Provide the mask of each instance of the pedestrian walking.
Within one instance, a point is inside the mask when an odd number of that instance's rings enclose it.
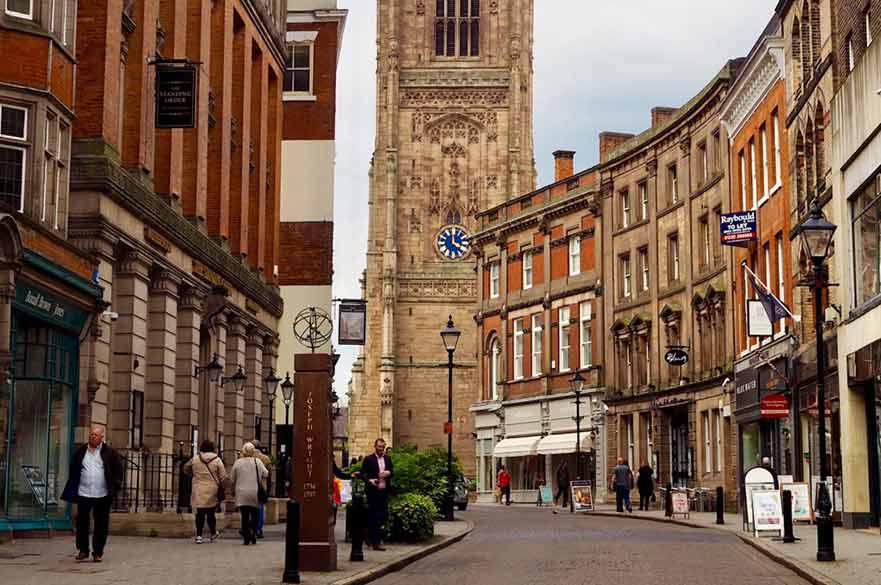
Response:
[[[555,505],[562,496],[562,505],[564,508],[569,506],[569,496],[570,478],[568,468],[567,461],[563,460],[556,472],[557,492],[554,498]]]
[[[102,562],[107,539],[110,511],[114,496],[122,488],[123,476],[123,469],[121,457],[115,450],[104,442],[104,430],[100,427],[95,427],[90,430],[88,442],[75,451],[71,460],[68,479],[62,494],[62,500],[77,503],[76,531],[77,561],[87,560],[90,553],[89,543],[90,519],[94,518],[94,529],[92,534],[91,551],[94,562]]]
[[[630,501],[630,491],[633,486],[633,474],[628,464],[623,458],[619,457],[617,460],[617,464],[610,477],[610,488],[616,493],[616,508],[617,512],[622,513],[626,509],[628,513],[632,512],[632,507]]]
[[[257,544],[257,526],[260,502],[266,500],[266,492],[262,482],[268,475],[268,471],[262,461],[255,457],[256,449],[252,443],[248,442],[241,447],[241,455],[232,468],[230,475],[230,483],[234,492],[235,502],[241,517],[241,532],[244,545]]]
[[[270,458],[261,451],[261,445],[259,439],[251,441],[255,448],[255,457],[263,463],[270,475],[272,471],[272,466]],[[265,503],[261,501],[259,508],[256,535],[258,539],[264,538],[263,530],[265,517]]]
[[[386,549],[382,545],[382,527],[388,516],[388,500],[393,468],[391,459],[386,453],[386,444],[383,438],[377,438],[374,444],[374,452],[363,459],[360,474],[364,478],[369,512],[368,523],[370,543],[374,550],[382,551]]]
[[[196,530],[195,543],[203,544],[203,532],[206,521],[209,529],[209,541],[214,542],[219,536],[216,520],[216,510],[225,498],[227,475],[222,459],[216,454],[214,443],[210,440],[204,440],[200,446],[199,453],[184,465],[183,472],[192,476],[191,506],[196,512],[195,522]]]
[[[654,471],[644,459],[638,471],[637,486],[640,497],[640,501],[639,510],[649,511],[650,501],[653,496],[654,487],[653,476]]]
[[[506,469],[505,465],[501,465],[497,477],[497,485],[501,492],[500,503],[503,498],[505,501],[505,505],[508,506],[511,504],[511,496],[510,487],[511,477]]]

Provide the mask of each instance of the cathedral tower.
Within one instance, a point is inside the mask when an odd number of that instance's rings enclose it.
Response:
[[[367,343],[354,367],[350,395],[350,451],[354,454],[370,453],[374,438],[382,436],[392,445],[411,443],[423,448],[446,445],[443,426],[447,416],[447,382],[446,355],[439,334],[450,314],[462,333],[455,356],[453,437],[455,449],[468,474],[474,473],[474,445],[469,407],[477,398],[480,388],[476,373],[476,336],[473,315],[477,297],[474,257],[468,239],[476,228],[475,214],[534,188],[533,124],[533,0],[377,0],[377,122],[375,150],[370,173],[369,235],[364,295],[368,302]]]

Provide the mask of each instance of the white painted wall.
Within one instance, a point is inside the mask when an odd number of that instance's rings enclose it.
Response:
[[[288,140],[282,142],[282,162],[281,207],[280,222],[333,221],[334,172],[335,160],[335,140],[316,141],[294,141]]]

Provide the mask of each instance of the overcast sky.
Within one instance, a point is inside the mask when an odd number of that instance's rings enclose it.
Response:
[[[576,171],[590,167],[598,161],[598,133],[604,130],[634,132],[645,130],[650,123],[650,109],[655,106],[679,106],[700,90],[729,59],[746,55],[772,15],[776,0],[535,0],[535,94],[534,127],[539,186],[553,180],[552,152],[557,149],[576,150]],[[375,98],[376,8],[375,0],[338,0],[340,7],[349,10],[338,74],[336,186],[335,191],[334,295],[338,298],[359,298],[358,280],[365,265],[368,191],[367,173],[374,143]],[[353,348],[342,348],[335,384],[340,397],[345,394],[351,365],[357,353]]]

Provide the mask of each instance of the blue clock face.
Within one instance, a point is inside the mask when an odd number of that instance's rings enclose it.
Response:
[[[444,258],[450,260],[457,260],[462,258],[467,255],[470,250],[470,237],[464,228],[460,226],[453,225],[442,228],[438,235],[436,243],[437,249]]]

